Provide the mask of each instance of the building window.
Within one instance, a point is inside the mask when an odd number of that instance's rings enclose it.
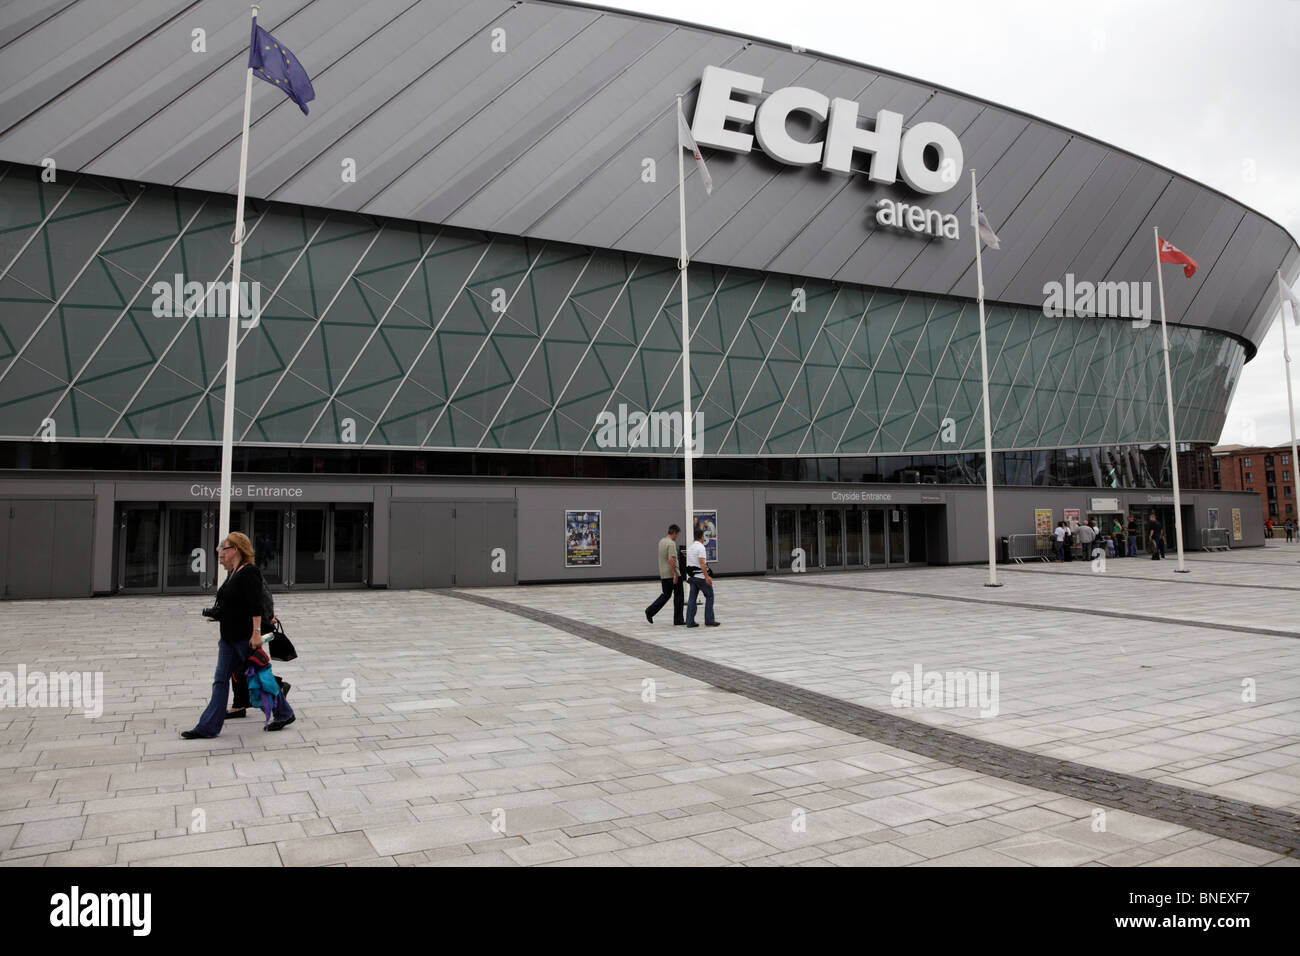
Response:
[[[1269,512],[1270,516],[1275,517],[1278,515],[1278,509],[1276,503],[1269,503]]]
[[[1294,512],[1294,506],[1290,503],[1286,503],[1286,513],[1289,518]]]
[[[1291,486],[1284,486],[1283,498],[1290,498],[1292,495],[1292,490]]]
[[[1266,470],[1266,481],[1269,483],[1276,483],[1276,473],[1273,469]]]
[[[1272,455],[1265,455],[1265,467],[1272,467],[1274,463]]]
[[[1269,500],[1277,500],[1276,486],[1269,486],[1267,490]]]
[[[1245,482],[1249,483],[1253,482],[1253,477],[1251,472],[1245,472]]]
[[[1289,481],[1291,478],[1289,470],[1284,470],[1283,475],[1283,481]]]
[[[1251,467],[1251,457],[1247,457],[1243,459],[1243,465],[1246,467]]]
[[[1281,455],[1281,464],[1285,465],[1289,464],[1289,455]]]

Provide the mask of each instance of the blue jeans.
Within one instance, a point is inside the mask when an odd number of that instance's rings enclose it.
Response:
[[[228,689],[231,677],[237,668],[242,669],[251,652],[250,641],[230,642],[219,639],[218,660],[214,678],[212,698],[193,730],[203,737],[214,737],[220,734],[225,719]],[[273,712],[273,720],[283,720],[293,716],[293,711],[282,693]]]
[[[1064,562],[1065,546],[1063,541],[1057,540],[1054,546],[1055,547],[1056,559],[1059,562]]]
[[[703,574],[696,574],[690,578],[690,591],[687,603],[686,623],[688,627],[695,623],[696,603],[697,595],[702,591],[705,596],[705,624],[711,624],[715,621],[713,603],[714,605],[714,591],[712,585],[707,583]]]
[[[1137,537],[1134,533],[1127,536],[1128,546],[1128,557],[1138,557],[1137,541]]]

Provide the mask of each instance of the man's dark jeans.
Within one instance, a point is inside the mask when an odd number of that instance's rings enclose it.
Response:
[[[201,737],[215,737],[220,733],[225,721],[228,687],[233,673],[245,667],[245,663],[251,652],[250,641],[231,642],[219,640],[218,660],[214,677],[213,690],[210,702],[194,729]],[[273,720],[283,720],[295,715],[289,704],[282,693],[273,712]]]
[[[673,620],[675,625],[685,623],[683,615],[684,601],[683,584],[680,577],[675,585],[672,578],[662,578],[661,582],[662,594],[645,610],[649,617],[653,618],[665,605],[671,595],[673,602]]]
[[[712,585],[706,582],[705,576],[701,573],[697,573],[690,578],[691,589],[689,594],[686,621],[686,625],[690,626],[695,623],[696,607],[696,601],[698,594],[702,592],[705,596],[705,624],[711,624],[715,621],[714,610],[714,593]]]

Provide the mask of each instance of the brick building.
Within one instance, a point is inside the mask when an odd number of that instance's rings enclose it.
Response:
[[[1270,517],[1276,522],[1297,519],[1297,502],[1290,444],[1269,447],[1263,446],[1219,445],[1212,450],[1212,472],[1213,488],[1223,490],[1237,490],[1258,493],[1262,499],[1262,513],[1266,519]]]

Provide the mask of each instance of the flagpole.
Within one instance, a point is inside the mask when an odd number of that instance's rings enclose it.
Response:
[[[972,189],[973,227],[976,255],[977,279],[977,292],[980,327],[980,344],[982,379],[985,465],[986,475],[986,506],[989,579],[985,587],[1001,587],[997,580],[994,520],[994,469],[992,455],[992,439],[984,300],[984,288],[982,274],[981,241],[978,219],[978,204],[976,186],[976,171],[971,169]]]
[[[683,419],[684,476],[687,541],[688,545],[695,540],[695,529],[693,499],[692,427],[693,423],[690,387],[688,298],[688,259],[685,229],[686,219],[684,189],[684,170],[683,145],[680,122],[676,124],[678,144],[677,152],[678,170],[680,258],[678,263],[680,272],[681,295]],[[678,115],[682,110],[682,95],[676,95]]]
[[[1280,268],[1277,272],[1280,302],[1280,315],[1282,328],[1284,352],[1284,370],[1286,381],[1290,427],[1291,463],[1293,474],[1293,487],[1300,485],[1300,481],[1296,481],[1298,461],[1294,408],[1292,392],[1291,369],[1286,323],[1287,298]],[[1296,321],[1300,323],[1300,314],[1296,314],[1294,303],[1292,308]]]
[[[246,76],[234,231],[232,235],[233,251],[230,293],[227,297],[229,314],[223,414],[221,485],[218,525],[218,544],[230,531],[234,411],[235,399],[237,342],[241,296],[240,291],[242,256],[242,246],[245,238],[244,219],[245,192],[253,74],[252,66],[247,66]],[[259,9],[258,5],[251,5],[252,18],[255,23]]]
[[[1166,386],[1170,453],[1170,463],[1173,485],[1178,561],[1176,573],[1188,573],[1184,560],[1183,537],[1181,514],[1181,501],[1178,469],[1174,411],[1165,308],[1165,301],[1160,256],[1160,243],[1158,227],[1153,226],[1155,241],[1156,265],[1161,313],[1161,325]]]

